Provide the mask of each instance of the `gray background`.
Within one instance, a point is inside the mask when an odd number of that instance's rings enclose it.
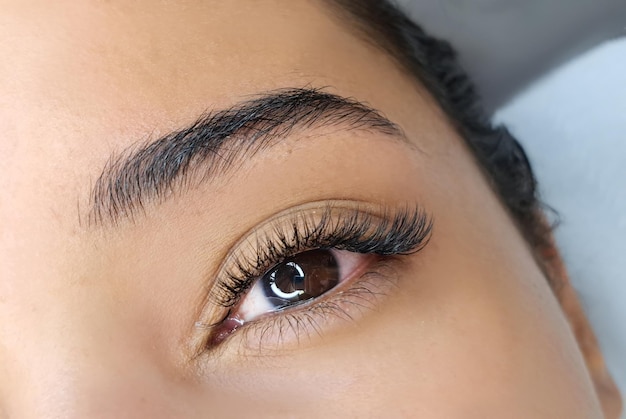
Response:
[[[595,48],[539,81],[502,108],[496,116],[497,120],[506,123],[524,145],[536,170],[543,200],[559,211],[562,221],[555,234],[574,284],[597,334],[611,372],[624,393],[626,389],[626,123],[626,37]]]
[[[624,395],[626,388],[626,0],[398,0],[416,21],[431,33],[449,40],[459,50],[461,61],[477,83],[489,109],[496,112],[496,121],[505,123],[525,146],[538,176],[542,200],[560,212],[561,224],[555,234],[576,288],[598,336],[610,369]]]
[[[397,0],[398,4],[404,7],[413,18],[430,33],[451,41],[460,53],[461,60],[480,88],[486,103],[491,109],[495,109],[509,99],[513,93],[547,70],[572,57],[608,39],[626,34],[626,0]]]

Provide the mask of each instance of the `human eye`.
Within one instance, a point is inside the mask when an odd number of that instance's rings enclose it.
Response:
[[[204,319],[196,325],[207,334],[203,339],[202,350],[210,350],[225,344],[240,333],[248,347],[277,347],[291,339],[297,341],[313,332],[320,334],[334,318],[353,319],[366,308],[375,306],[376,299],[384,295],[395,274],[394,264],[399,263],[402,257],[418,251],[426,245],[432,230],[432,221],[426,212],[417,205],[405,205],[395,209],[391,208],[338,201],[311,204],[281,213],[254,229],[236,243],[225,259],[210,292]]]

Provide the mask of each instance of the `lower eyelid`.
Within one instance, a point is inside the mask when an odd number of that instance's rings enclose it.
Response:
[[[335,292],[330,292],[295,308],[269,314],[245,324],[223,342],[224,349],[242,355],[255,354],[259,356],[278,353],[296,348],[313,338],[321,338],[347,324],[358,322],[363,317],[376,310],[383,299],[396,288],[399,273],[397,264],[402,262],[395,256],[377,259],[361,273]]]

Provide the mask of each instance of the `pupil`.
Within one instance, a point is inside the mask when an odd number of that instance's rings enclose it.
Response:
[[[303,302],[319,296],[337,285],[340,281],[337,261],[330,250],[313,250],[295,255],[276,266],[265,275],[263,279],[264,292],[269,301],[273,303],[277,309]]]

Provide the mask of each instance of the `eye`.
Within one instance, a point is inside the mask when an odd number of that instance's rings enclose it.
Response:
[[[290,309],[316,300],[362,272],[376,256],[334,249],[317,249],[300,253],[288,258],[272,267],[263,275],[255,280],[249,291],[241,298],[213,339],[213,343],[218,343],[244,324],[258,319],[265,315]]]
[[[430,216],[418,205],[405,205],[391,208],[348,201],[321,201],[286,209],[252,229],[235,243],[225,258],[207,295],[207,303],[195,325],[199,333],[197,353],[215,354],[214,350],[227,338],[233,343],[223,348],[237,348],[243,352],[285,347],[290,342],[300,342],[300,337],[323,333],[346,320],[355,321],[396,286],[404,258],[419,251],[427,244],[431,234],[432,222]]]

